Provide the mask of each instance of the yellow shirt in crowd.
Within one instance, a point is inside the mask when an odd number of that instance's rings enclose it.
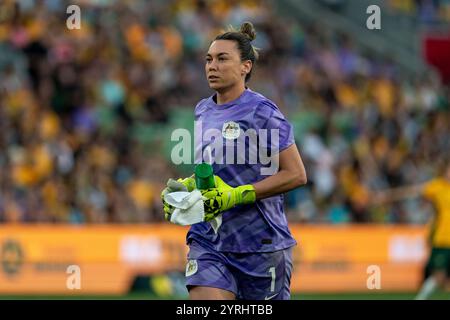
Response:
[[[436,216],[433,224],[432,237],[432,243],[434,247],[445,247],[450,248],[450,182],[442,178],[436,178],[425,184],[423,191],[423,195],[434,204],[436,211]]]

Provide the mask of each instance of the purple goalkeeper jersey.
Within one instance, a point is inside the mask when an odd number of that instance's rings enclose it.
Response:
[[[284,117],[276,105],[269,99],[247,88],[240,97],[233,101],[220,105],[216,104],[214,95],[199,102],[195,109],[195,163],[205,162],[211,163],[215,174],[232,187],[248,184],[253,184],[266,178],[278,172],[277,154],[294,143],[294,139],[292,126]],[[187,243],[195,239],[223,252],[271,252],[288,248],[297,244],[290,232],[283,207],[283,194],[258,200],[253,204],[247,205],[240,205],[223,212],[221,225],[215,230],[209,222],[205,222],[192,225],[187,235]]]

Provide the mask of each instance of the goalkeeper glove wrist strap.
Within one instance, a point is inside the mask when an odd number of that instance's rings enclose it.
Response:
[[[253,185],[244,185],[234,188],[236,192],[236,204],[251,204],[255,202],[256,200],[256,193],[254,188]]]

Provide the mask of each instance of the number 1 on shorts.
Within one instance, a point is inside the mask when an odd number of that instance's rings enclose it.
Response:
[[[271,283],[270,292],[274,292],[275,290],[275,279],[276,275],[275,271],[275,267],[271,267],[270,269],[269,267],[269,273],[270,273],[272,278]]]

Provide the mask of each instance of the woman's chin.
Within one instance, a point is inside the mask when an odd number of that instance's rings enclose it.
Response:
[[[209,87],[214,90],[220,90],[222,87],[223,86],[216,82],[209,82]]]

